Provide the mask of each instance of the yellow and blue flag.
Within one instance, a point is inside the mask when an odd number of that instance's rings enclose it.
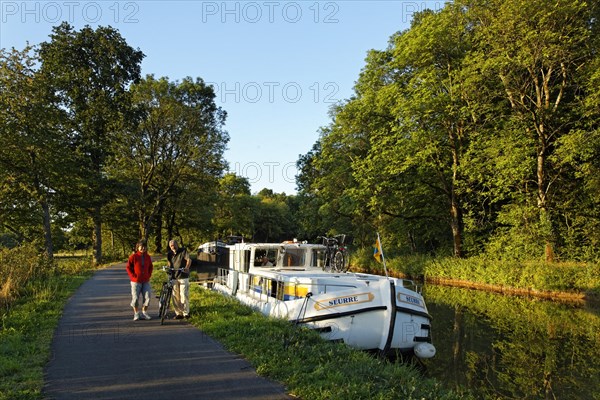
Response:
[[[374,246],[374,251],[373,255],[375,259],[379,262],[382,262],[383,253],[380,240],[379,235],[378,236],[376,242]]]

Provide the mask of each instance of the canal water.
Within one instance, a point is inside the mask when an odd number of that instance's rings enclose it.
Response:
[[[460,390],[467,387],[478,399],[578,399],[600,400],[600,309],[581,304],[577,305],[490,293],[481,291],[432,285],[425,285],[424,294],[429,311],[433,318],[432,325],[433,342],[437,350],[436,357],[425,361],[425,375],[434,377],[449,388]]]

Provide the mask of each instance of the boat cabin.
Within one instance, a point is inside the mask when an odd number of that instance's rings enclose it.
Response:
[[[325,246],[316,244],[299,243],[291,242],[293,243],[269,244],[242,243],[230,246],[229,268],[233,270],[248,273],[257,268],[270,268],[275,270],[288,269],[299,270],[322,269],[325,259]]]
[[[326,249],[325,245],[291,242],[277,244],[265,243],[241,243],[229,246],[229,269],[219,269],[219,281],[223,282],[235,292],[239,291],[260,298],[284,301],[306,297],[307,293],[325,293],[348,286],[339,281],[340,274],[332,274],[323,271]]]

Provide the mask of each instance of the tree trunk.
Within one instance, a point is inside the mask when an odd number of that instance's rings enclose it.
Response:
[[[50,260],[53,260],[53,245],[51,229],[51,222],[49,206],[47,200],[42,200],[41,205],[43,213],[43,225],[44,231],[45,249],[46,253]]]
[[[167,239],[169,240],[173,239],[174,235],[174,230],[175,230],[174,226],[175,222],[175,214],[173,211],[168,218],[167,225]]]
[[[544,135],[544,126],[542,123],[538,128],[538,146],[539,146],[537,158],[537,184],[538,188],[537,193],[537,202],[540,218],[540,225],[542,230],[542,234],[545,239],[545,248],[544,250],[546,262],[554,262],[553,230],[550,213],[548,209],[546,187],[547,186],[545,165],[547,157],[547,148],[546,139]]]
[[[462,214],[460,207],[457,202],[454,193],[452,197],[451,214],[451,225],[453,237],[454,252],[454,256],[459,258],[463,256],[462,245],[462,233],[463,229]]]
[[[101,207],[97,205],[93,212],[94,234],[94,247],[93,262],[96,266],[102,263],[102,228]]]
[[[156,225],[155,247],[155,251],[160,254],[162,253],[162,230],[163,220],[162,203],[157,213],[156,219],[157,227]]]
[[[139,235],[141,239],[147,240],[148,235],[147,226],[146,222],[144,220],[140,220],[139,223]]]
[[[34,179],[35,192],[34,193],[39,204],[42,210],[42,218],[44,237],[45,251],[50,260],[53,260],[53,245],[51,227],[50,207],[48,202],[47,191],[43,186],[37,174],[35,174]],[[32,168],[37,165],[37,155],[33,152],[29,152]]]
[[[463,256],[462,245],[462,235],[464,227],[462,210],[456,193],[456,189],[459,178],[459,173],[458,171],[460,162],[459,149],[460,144],[459,142],[458,135],[451,131],[450,138],[450,143],[452,144],[453,168],[452,182],[450,188],[451,218],[451,227],[453,236],[454,256],[459,258]]]

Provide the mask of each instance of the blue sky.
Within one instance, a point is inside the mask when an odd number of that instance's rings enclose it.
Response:
[[[0,47],[22,49],[27,43],[37,44],[47,40],[53,26],[65,20],[78,29],[86,25],[109,25],[117,29],[132,47],[141,49],[146,56],[142,65],[142,74],[153,74],[157,77],[167,76],[172,82],[188,76],[201,78],[215,86],[217,104],[228,112],[226,127],[231,139],[225,156],[229,164],[229,171],[248,178],[255,193],[266,187],[278,192],[295,193],[296,162],[301,154],[307,154],[319,137],[319,128],[330,124],[328,111],[332,104],[350,97],[369,49],[385,49],[390,36],[397,31],[408,28],[413,14],[426,8],[439,9],[444,5],[442,1],[317,1],[309,0],[287,1],[86,1],[68,0],[46,1],[0,1]]]

